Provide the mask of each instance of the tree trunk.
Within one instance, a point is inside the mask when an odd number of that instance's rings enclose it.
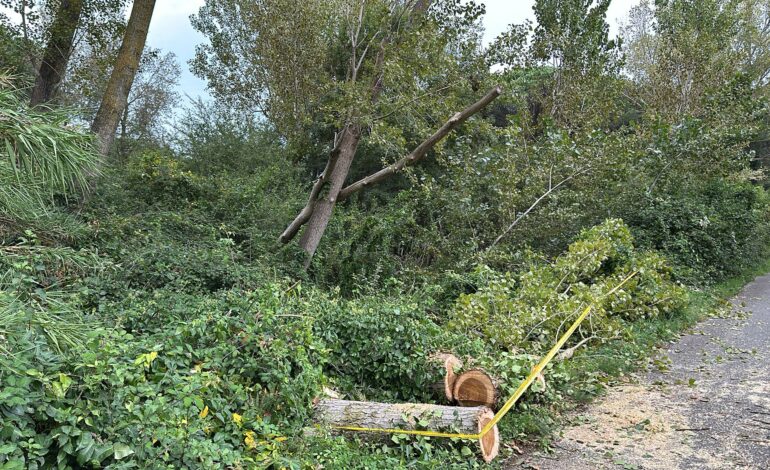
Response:
[[[107,154],[115,138],[115,133],[121,116],[127,104],[127,100],[144,47],[156,0],[134,0],[131,13],[122,43],[119,51],[99,109],[92,125],[91,130],[98,135],[100,152],[103,156]]]
[[[46,46],[31,95],[30,104],[34,106],[50,101],[54,94],[66,71],[67,65],[72,52],[75,35],[83,8],[83,0],[61,0],[55,15],[49,31],[49,39]]]
[[[328,190],[325,194],[319,195],[313,204],[312,211],[300,241],[300,245],[307,254],[306,269],[309,265],[331,217],[338,195],[344,184],[361,138],[360,129],[357,125],[347,124],[340,135],[339,152],[326,179]]]
[[[469,408],[424,404],[397,404],[351,401],[332,399],[322,399],[316,404],[314,417],[316,422],[327,425],[382,429],[398,429],[413,430],[417,428],[420,421],[428,424],[418,428],[442,432],[473,434],[478,434],[494,415],[490,409],[484,406]],[[489,462],[497,456],[499,449],[499,433],[496,425],[479,440],[479,446],[484,460]],[[386,433],[372,433],[372,435],[391,435]]]

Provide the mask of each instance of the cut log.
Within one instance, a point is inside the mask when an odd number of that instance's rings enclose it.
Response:
[[[452,354],[444,353],[440,353],[431,356],[431,360],[440,363],[444,371],[444,376],[442,382],[434,386],[437,390],[441,390],[448,403],[454,403],[454,386],[457,376],[455,372],[455,369],[462,367],[462,361]]]
[[[485,371],[478,369],[472,369],[464,372],[457,377],[455,381],[453,393],[454,399],[462,406],[470,407],[483,406],[494,408],[498,397],[496,382]]]
[[[356,427],[374,429],[396,429],[413,430],[418,428],[441,432],[478,434],[494,415],[489,408],[482,406],[465,408],[426,404],[395,404],[327,399],[321,399],[316,403],[314,418],[317,423],[334,426]],[[478,441],[482,456],[486,462],[490,462],[497,456],[499,449],[499,433],[496,425]],[[389,436],[388,433],[372,432],[365,434]],[[418,425],[422,420],[422,425]]]

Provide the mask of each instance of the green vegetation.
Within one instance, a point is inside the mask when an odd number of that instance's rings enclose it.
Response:
[[[770,205],[764,171],[749,147],[767,134],[769,60],[756,50],[770,39],[753,14],[768,16],[760,1],[674,0],[634,7],[620,41],[610,38],[605,17],[609,1],[536,1],[536,24],[515,25],[484,49],[479,38],[484,6],[457,1],[207,1],[192,24],[211,40],[192,61],[193,70],[208,80],[215,99],[181,108],[173,130],[157,117],[177,103],[172,86],[179,71],[172,57],[148,48],[142,61],[148,76],[139,77],[108,156],[100,156],[86,127],[105,89],[114,40],[95,41],[73,55],[62,85],[44,106],[30,107],[29,83],[36,82],[22,51],[42,52],[49,34],[29,34],[5,17],[0,23],[1,58],[17,76],[0,78],[0,468],[473,468],[481,466],[470,443],[397,436],[380,440],[331,434],[313,425],[313,401],[330,390],[352,400],[437,403],[435,352],[452,352],[497,378],[502,396],[508,396],[586,304],[594,311],[567,344],[573,356],[555,361],[499,426],[504,440],[548,442],[566,410],[601,394],[605,387],[649,361],[657,346],[715,310],[752,275],[769,269]],[[105,1],[113,13],[78,20],[87,33],[115,38],[123,31],[122,1]],[[425,140],[452,116],[493,89],[491,100],[448,134]],[[400,169],[349,194],[343,188],[407,156],[416,156]],[[637,274],[615,293],[607,294],[632,272]],[[42,29],[46,24],[32,14],[29,24]],[[26,2],[7,2],[27,12]]]

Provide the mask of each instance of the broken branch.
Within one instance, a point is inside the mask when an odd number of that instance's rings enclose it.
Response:
[[[453,130],[469,118],[480,111],[499,96],[502,92],[501,87],[497,86],[490,91],[478,101],[462,111],[454,114],[447,122],[432,135],[415,148],[412,152],[396,162],[380,170],[375,173],[357,181],[342,189],[338,196],[338,201],[343,201],[353,194],[370,185],[375,184],[392,176],[409,166],[413,165],[423,159],[430,150]]]

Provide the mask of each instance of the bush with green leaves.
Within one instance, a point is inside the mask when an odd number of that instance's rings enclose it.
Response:
[[[3,333],[5,351],[0,352],[0,390],[0,404],[2,447],[0,462],[8,468],[42,468],[56,465],[93,467],[136,468],[150,462],[161,466],[208,468],[284,465],[293,460],[290,442],[295,442],[323,382],[321,368],[325,362],[324,346],[312,336],[312,317],[305,315],[294,295],[283,286],[271,285],[256,291],[228,291],[212,297],[173,295],[142,302],[132,298],[107,310],[115,312],[108,329],[104,326],[85,331],[86,339],[63,356],[53,354],[41,336],[23,329]],[[165,317],[148,329],[148,318],[160,310]]]
[[[766,256],[768,243],[770,239],[770,198],[763,188],[748,182],[724,180],[715,180],[708,183],[641,199],[638,209],[629,213],[626,220],[632,226],[641,245],[659,250],[667,255],[674,264],[678,277],[690,283],[712,282],[737,273]]]
[[[477,292],[460,296],[450,317],[449,325],[457,331],[471,331],[506,350],[536,352],[552,345],[584,308],[592,305],[591,318],[581,327],[579,336],[611,337],[619,334],[622,328],[619,318],[631,320],[638,318],[674,314],[687,303],[687,290],[671,279],[671,270],[658,254],[635,251],[629,229],[621,220],[609,219],[603,224],[583,231],[576,241],[571,244],[567,251],[550,262],[533,259],[525,270],[516,273],[492,274],[487,284],[480,287]],[[638,273],[617,292],[609,295],[610,291],[633,273]]]
[[[426,299],[420,299],[418,294],[412,296],[404,295],[392,298],[387,295],[369,294],[350,299],[320,302],[310,305],[316,313],[315,335],[327,345],[329,356],[327,375],[336,381],[341,390],[362,398],[396,400],[434,400],[432,386],[440,375],[436,373],[439,369],[429,358],[437,352],[455,350],[459,353],[481,350],[482,344],[459,335],[446,332],[432,316],[426,313]]]
[[[126,167],[126,176],[131,187],[136,189],[136,195],[143,198],[150,204],[157,203],[170,198],[176,201],[182,201],[186,199],[197,199],[202,195],[199,189],[201,182],[196,180],[192,172],[185,170],[183,162],[167,152],[159,150],[148,150],[133,156],[129,160]]]

